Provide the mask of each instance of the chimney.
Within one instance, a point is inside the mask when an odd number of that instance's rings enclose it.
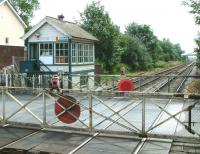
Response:
[[[61,15],[58,15],[58,20],[63,21],[64,17],[62,13]]]

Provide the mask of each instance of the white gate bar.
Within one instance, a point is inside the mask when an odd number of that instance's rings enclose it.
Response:
[[[47,106],[46,102],[45,91],[42,92],[43,100],[43,125],[46,125],[46,104]]]
[[[145,112],[146,114],[145,109],[145,98],[143,98],[142,101],[142,134],[145,134],[145,121],[146,123],[145,118]]]
[[[131,102],[123,108],[117,111],[119,113],[133,104],[133,102]],[[126,115],[130,110],[132,110],[138,106],[141,102],[137,103],[136,102],[135,106],[134,106],[130,109],[129,109],[127,113],[126,111]],[[94,126],[94,128],[106,121],[108,119],[105,119],[103,120]],[[113,117],[116,113],[113,113],[113,114],[109,116],[109,118]],[[141,131],[140,130],[140,132],[141,132]]]
[[[23,108],[28,112],[37,120],[42,124],[43,122],[40,118],[35,115],[29,108],[25,107]],[[24,105],[22,103],[11,94],[8,92],[6,92],[7,95],[11,97],[14,101],[22,107]]]
[[[156,118],[152,123],[150,127],[148,129],[152,127],[157,123],[158,123],[160,119],[164,112],[161,110],[159,113],[159,114]],[[171,97],[170,99],[167,103],[163,108],[163,109],[167,108],[167,106],[171,103],[172,99]]]
[[[128,130],[135,132],[135,130],[128,127],[127,126],[120,123],[115,120],[114,120],[111,118],[104,116],[104,115],[93,110],[92,111],[92,112],[100,116],[101,117],[102,117],[114,123],[115,123],[120,126],[127,129]],[[81,106],[87,110],[89,111],[89,107],[86,106],[80,103],[80,107]],[[79,103],[76,103],[72,102],[75,104],[79,105]],[[57,94],[56,94],[54,95],[61,96]],[[70,100],[69,100],[69,101],[73,102]]]
[[[89,103],[89,124],[90,132],[93,128],[93,116],[92,112],[93,102],[92,103],[93,99],[93,97],[90,93],[90,95],[88,95]]]
[[[188,107],[184,109],[183,109],[175,114],[172,115],[172,114],[167,111],[157,104],[153,103],[154,104],[159,107],[159,108],[170,116],[170,117],[156,125],[151,128],[150,128],[146,131],[148,132],[161,125],[167,121],[173,118],[185,127],[187,128],[188,126],[183,123],[183,122],[176,118],[176,116],[185,111],[188,111],[189,107]],[[193,130],[192,131],[198,135],[199,137],[200,135],[200,134],[196,132]],[[199,102],[197,102],[192,105],[194,106]]]
[[[18,109],[18,110],[13,113],[8,117],[5,119],[8,120],[11,118],[17,113],[28,105],[30,104],[39,97],[41,97],[39,96],[43,93],[39,93],[38,95],[34,97],[29,101]]]
[[[5,121],[6,114],[5,110],[6,112],[6,99],[5,101],[6,97],[5,99],[5,93],[3,87],[2,89],[2,104],[3,102],[2,106],[3,104],[2,108],[3,112],[2,110],[3,113],[2,120]]]
[[[101,105],[102,104],[108,108],[110,110],[116,115],[116,114],[127,123],[137,130],[139,133],[140,131],[137,127],[133,125],[127,120],[120,115],[118,111],[117,112],[112,109],[112,108],[107,105],[101,100],[95,96],[92,96],[99,101],[100,103],[101,101]],[[123,107],[123,109],[124,109],[124,108]]]

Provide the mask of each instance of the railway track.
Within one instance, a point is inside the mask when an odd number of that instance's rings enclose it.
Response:
[[[144,73],[134,76],[136,77],[131,76],[127,76],[127,78],[128,78],[134,82],[135,86],[134,91],[138,91],[143,92],[149,87],[152,87],[152,84],[156,84],[161,81],[158,80],[162,80],[163,77],[172,75],[176,74],[177,76],[177,73],[180,74],[179,71],[180,70],[184,71],[185,69],[186,67],[187,69],[188,64],[183,64],[170,68],[156,72],[150,73]],[[101,88],[105,90],[113,91],[117,90],[117,86],[113,86],[115,87],[111,87]],[[153,90],[149,90],[147,91],[151,91]]]
[[[162,87],[161,87],[160,91],[165,92],[173,92],[171,93],[175,92],[177,93],[182,91],[184,86],[184,84],[188,78],[194,67],[194,64],[191,64],[185,71],[181,72],[179,72],[181,73],[177,75],[179,76],[172,76],[172,78],[169,82],[169,85],[166,84]]]
[[[140,76],[136,78],[137,79],[132,81],[135,82],[136,87],[135,88],[136,91],[144,91],[143,87],[150,85],[154,83],[157,83],[159,79],[163,76],[167,76],[171,74],[177,73],[177,70],[181,69],[185,67],[188,65],[185,66],[185,64],[182,64],[177,66],[164,70],[160,71],[156,73],[150,74],[146,76],[145,77],[145,73],[141,78]]]
[[[78,147],[71,151],[69,154],[72,154],[79,150],[85,145],[99,135],[101,134],[99,133],[95,133],[92,137],[84,142]],[[142,138],[138,145],[136,147],[134,151],[133,152],[134,154],[138,154],[141,150],[146,142],[147,142],[147,138]],[[181,74],[187,72],[186,74],[189,75],[190,71],[191,73],[191,68],[193,68],[193,64],[190,64],[183,68],[179,71],[178,70],[178,74]],[[160,119],[164,113],[164,111],[161,111],[158,116],[153,123],[151,127],[153,127]],[[155,92],[162,88],[163,86],[163,85],[154,89],[156,88],[151,88],[147,91],[151,92]],[[136,106],[142,102],[140,101],[141,102],[137,102],[135,106],[132,108],[131,108],[126,112],[121,115],[124,116],[130,112],[133,108],[138,107]],[[174,72],[175,69],[176,72],[177,67],[173,69],[172,69],[162,72],[163,73],[170,74]],[[164,110],[166,110],[170,107],[170,103],[171,103],[173,98],[171,98],[167,103],[164,108]],[[111,123],[104,128],[104,129],[108,129],[113,123],[111,121]],[[181,86],[179,86],[176,91],[181,91],[179,90],[183,87]],[[155,77],[157,78],[150,81],[151,82],[159,79],[159,77]],[[181,82],[181,85],[183,85],[183,82],[187,79],[185,78],[184,77],[184,81]],[[121,113],[121,110],[120,110],[116,112],[119,113]],[[172,82],[173,79],[176,79],[174,78],[169,81],[170,82]],[[163,80],[159,81],[162,83],[163,83]],[[121,118],[119,118],[115,120],[117,121]],[[188,72],[185,70],[189,70]],[[113,116],[108,117],[110,118]],[[178,68],[180,68],[179,66]],[[145,83],[144,85],[146,85]],[[102,123],[101,121],[100,123]]]
[[[183,67],[182,65],[175,68],[170,69],[164,72],[162,72],[156,75],[156,77],[152,76],[148,76],[145,78],[150,78],[143,83],[138,86],[136,86],[136,92],[139,88],[139,91],[145,92],[176,92],[174,91],[170,91],[168,86],[172,83],[171,82],[178,78],[179,79],[180,79],[179,75],[184,75],[184,73],[188,75],[186,75],[186,79],[189,74],[187,74],[188,69],[190,72],[194,66],[193,62],[192,64],[187,65]],[[163,87],[167,87],[167,89],[164,91],[163,88]],[[175,81],[174,84],[175,82],[177,86],[177,84]]]
[[[161,86],[154,88],[150,89],[154,92],[158,91],[160,88],[160,90],[169,82],[175,82],[177,86],[176,86],[172,89],[175,89],[174,92],[180,92],[184,83],[194,67],[194,64],[190,64],[184,68],[180,71],[179,70],[178,75],[185,75],[185,77],[183,77],[181,81],[177,82],[176,77],[174,77],[170,80],[161,81]],[[148,140],[147,138],[142,138],[140,142],[137,146],[134,152],[132,153],[136,154],[140,153],[143,147]],[[161,111],[150,127],[152,127],[158,123],[158,122],[165,113],[164,111]],[[173,99],[173,96],[166,104],[163,109],[167,111],[168,110],[169,110],[171,104]],[[180,108],[182,109],[185,105],[184,103]],[[182,115],[179,115],[179,118],[176,119],[179,119],[180,117]],[[148,132],[150,133],[153,131]],[[176,80],[174,81],[171,80]],[[176,87],[178,88],[175,88]]]
[[[180,70],[181,71],[176,71],[177,67],[171,70],[172,69],[163,72],[169,75],[174,72],[174,70],[179,73],[177,74],[179,75],[183,73],[188,72],[186,73],[188,76],[190,72],[193,67],[193,64],[190,64],[188,65]],[[99,135],[101,134],[99,133],[95,133],[92,137],[84,142],[80,146],[76,148],[72,151],[69,153],[72,154],[79,150],[85,145]],[[139,153],[144,145],[147,141],[147,138],[142,138],[141,140],[133,152],[135,154]],[[164,81],[162,80],[159,81],[160,82],[162,83],[162,86],[161,86],[154,88],[154,85],[153,88],[148,89],[148,92],[155,92],[162,88],[165,84],[163,84]],[[161,111],[158,116],[153,123],[151,127],[153,127],[160,119],[164,113],[164,111]],[[170,107],[170,103],[171,103],[173,98],[171,98],[166,105],[165,104],[164,110],[166,110]],[[139,104],[142,102],[138,102],[135,106],[123,114],[121,115],[124,116]],[[159,78],[160,77],[158,77],[156,77],[156,78],[148,82],[153,82],[157,81],[157,83]],[[104,129],[108,129],[112,124],[112,121],[109,125],[104,128]],[[176,91],[181,91],[179,90],[183,87],[181,86],[179,86]],[[185,78],[184,77],[184,81],[181,82],[181,85],[183,85],[183,82],[187,79]],[[168,81],[168,82],[172,82],[173,79],[176,79],[174,78]],[[116,111],[119,113],[121,113],[121,109],[120,111]],[[120,119],[119,117],[116,121]],[[190,71],[187,72],[187,70],[188,70]],[[108,117],[110,118],[113,116]],[[147,83],[143,84],[146,85],[146,84]],[[180,68],[179,66],[178,68]],[[100,123],[102,123],[101,121]],[[167,81],[166,83],[167,84]]]
[[[142,101],[137,101],[139,102],[132,102],[124,106],[122,106],[114,113],[110,115],[98,123],[94,125],[94,128],[97,128],[108,119],[109,119],[113,118],[116,114],[116,113],[122,115],[120,116],[124,116],[126,115],[132,110],[138,106],[141,102]],[[101,134],[97,132],[90,137],[84,141],[78,146],[69,152],[69,154],[72,154],[77,152],[78,151],[87,144],[100,135]],[[166,75],[168,75],[172,73],[177,72],[177,67],[171,70],[167,70],[161,73],[162,72],[159,72],[158,77],[156,77],[147,83],[144,82],[143,84],[144,86],[150,83],[157,82],[164,83],[164,80],[161,80],[159,75],[163,73]],[[35,135],[39,133],[44,130],[45,130],[45,128],[41,128],[43,129],[40,129],[35,132],[29,134],[20,139],[6,145],[5,145],[2,147],[0,149],[1,150],[7,147],[20,141]],[[138,153],[139,153],[144,145],[148,140],[147,138],[142,138],[138,145],[137,146],[134,150],[133,153],[137,154]],[[117,117],[119,118],[114,118],[114,121],[112,122],[111,122],[104,127],[105,131],[107,129],[123,117]],[[163,86],[157,87],[156,90],[154,84],[152,87],[154,87],[149,89],[148,92],[154,92],[158,91],[168,84],[167,83]],[[164,113],[162,110],[159,114],[159,115],[155,120],[152,125],[153,126],[158,122]],[[185,74],[181,74],[187,76],[191,70],[190,70],[192,66],[188,66],[188,67],[183,69],[179,72],[180,74],[184,72],[188,69],[189,71]],[[180,80],[181,86],[178,87],[176,91],[179,91],[186,80],[185,76],[181,82]],[[170,103],[171,103],[173,98],[171,98],[164,108],[166,110],[170,107]],[[174,78],[169,81],[168,79],[168,81],[172,83],[176,78],[175,76]],[[117,104],[115,103],[108,107],[111,108]],[[143,80],[147,81],[148,76],[144,78],[143,79]],[[99,103],[95,104],[96,108],[98,108],[98,104]],[[136,82],[140,82],[141,79],[137,79],[138,81]],[[55,122],[53,123],[55,124],[59,121]],[[184,66],[180,66],[178,68],[182,67]],[[103,111],[101,112],[107,112],[105,111],[107,110]]]

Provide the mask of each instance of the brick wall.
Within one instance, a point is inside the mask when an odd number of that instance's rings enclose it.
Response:
[[[11,65],[12,63],[12,56],[20,57],[24,57],[26,56],[25,53],[27,52],[24,52],[24,47],[14,46],[4,46],[0,45],[0,69],[4,67],[5,66]]]

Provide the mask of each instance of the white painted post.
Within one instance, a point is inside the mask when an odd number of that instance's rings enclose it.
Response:
[[[5,94],[4,90],[6,90],[2,88],[2,99],[3,107],[2,105],[3,113],[3,120],[2,118],[3,122],[5,122],[6,116],[6,111],[5,113],[6,107]]]
[[[86,78],[87,82],[87,91],[89,88],[89,75],[87,75],[87,80]]]
[[[35,77],[34,74],[32,78],[32,82],[33,86],[32,84],[33,88],[34,90],[35,84],[34,79],[35,81]]]
[[[170,77],[168,75],[168,93],[170,93]]]
[[[139,78],[139,90],[141,93],[142,88],[141,90],[141,78]]]
[[[39,75],[38,78],[39,82],[38,80],[39,83],[38,88],[41,88],[41,75]]]
[[[91,132],[93,127],[92,113],[92,94],[90,94],[89,97],[89,126]]]
[[[12,74],[9,74],[9,86],[12,87]]]
[[[115,78],[113,76],[112,78],[112,91],[114,91],[115,82]]]
[[[6,82],[6,87],[8,87],[8,74],[5,74]]]
[[[25,85],[25,81],[23,80],[22,73],[20,76],[21,83],[21,87],[23,87]],[[24,84],[23,85],[23,83],[24,83]]]
[[[145,98],[142,98],[142,135],[145,135]]]
[[[45,126],[47,124],[46,121],[46,102],[45,91],[43,91],[43,104],[44,102],[43,107],[43,125]]]

